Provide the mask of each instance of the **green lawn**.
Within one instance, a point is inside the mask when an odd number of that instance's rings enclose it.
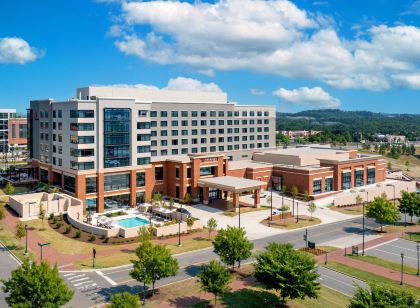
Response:
[[[356,277],[367,282],[372,282],[379,283],[387,285],[394,287],[401,288],[411,293],[418,298],[420,298],[420,289],[409,285],[400,286],[399,281],[395,281],[375,274],[344,265],[340,263],[330,261],[325,267]]]
[[[253,212],[258,211],[270,209],[266,206],[262,206],[258,208],[250,207],[241,207],[241,215],[249,212]],[[231,217],[235,217],[236,216],[240,213],[233,210],[223,211],[223,215]]]
[[[360,256],[352,255],[348,255],[347,257],[366,262],[377,265],[394,270],[395,271],[400,271],[401,269],[401,264],[386,260],[373,256],[366,255],[364,256],[358,255]],[[406,265],[404,267],[404,272],[407,274],[416,275],[417,271],[418,270],[414,268]]]
[[[272,222],[272,226],[276,228],[290,230],[306,227],[314,225],[321,223],[321,220],[315,217],[311,219],[306,217],[300,217],[298,222],[297,224],[295,219],[290,220],[290,219],[283,223],[283,220],[279,220],[275,221]],[[264,220],[260,222],[265,225],[268,225],[268,221],[269,220],[265,219]]]
[[[231,308],[240,308],[279,307],[280,299],[275,293],[258,288],[244,288],[234,292],[228,292],[220,296],[218,300],[223,306]],[[291,300],[287,300],[288,307],[305,308],[348,307],[349,302],[349,298],[343,294],[323,286],[322,285],[318,299]],[[209,307],[209,304],[214,304],[214,301],[205,301],[195,305],[189,306],[194,308]]]
[[[411,233],[405,234],[403,238],[407,240],[418,242],[420,243],[420,233],[416,232],[418,233]]]
[[[342,207],[330,206],[329,209],[345,214],[352,215],[362,215],[363,211],[362,207],[357,206],[349,207]]]

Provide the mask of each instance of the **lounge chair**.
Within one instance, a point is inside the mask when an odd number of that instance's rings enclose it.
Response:
[[[97,220],[97,225],[99,226],[103,226],[104,224],[108,219],[106,216],[100,216]]]
[[[113,221],[112,219],[108,218],[107,218],[105,222],[104,221],[103,225],[105,228],[109,228],[109,229],[113,227],[111,226]]]

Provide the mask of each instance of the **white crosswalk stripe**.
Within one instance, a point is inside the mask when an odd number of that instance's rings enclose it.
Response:
[[[97,286],[97,284],[89,277],[85,274],[73,273],[68,273],[63,275],[66,281],[70,284],[75,288],[79,290],[86,290],[91,289]]]

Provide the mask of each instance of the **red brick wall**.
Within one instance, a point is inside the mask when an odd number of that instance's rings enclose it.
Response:
[[[23,138],[19,138],[19,124],[23,124],[27,125],[27,119],[25,118],[17,118],[13,119],[9,119],[8,124],[8,143],[12,145],[17,144],[27,144],[27,140],[26,136]],[[12,133],[13,124],[15,124],[16,125],[15,130],[15,134],[16,138],[12,138],[13,134]]]

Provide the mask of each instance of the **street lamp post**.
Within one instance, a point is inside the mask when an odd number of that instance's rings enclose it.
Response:
[[[180,228],[181,230],[180,226],[182,219],[182,211],[178,214],[180,214],[180,218],[178,220],[178,246],[181,246],[181,233],[180,230],[181,232]],[[180,204],[180,208],[182,209],[182,204]]]
[[[394,208],[396,205],[396,196],[395,192],[396,188],[394,183],[392,186],[393,186],[394,198],[394,203],[393,201],[394,204]]]
[[[271,185],[271,192],[270,207],[270,227],[271,225],[272,220],[273,206],[273,195],[274,183],[272,180]]]
[[[238,207],[239,210],[238,215],[239,213],[238,218],[238,224],[240,229],[241,227],[241,206],[239,202]]]
[[[300,222],[299,221],[299,216],[298,209],[299,209],[298,205],[298,201],[296,201],[296,212],[297,210],[296,214],[297,212],[296,219],[296,223]]]
[[[49,243],[38,243],[38,245],[40,248],[41,253],[40,257],[41,263],[43,260],[43,248],[44,246],[48,246],[51,244]]]
[[[404,253],[401,253],[401,278],[400,285],[403,285],[404,266]]]
[[[365,203],[363,203],[362,206],[362,226],[362,256],[364,256],[365,250]],[[366,191],[367,196],[366,201],[367,204],[368,202],[368,191]]]
[[[146,287],[145,278],[143,278],[143,302],[145,305],[146,301]],[[146,272],[146,268],[143,269],[144,275],[145,277]]]
[[[28,226],[29,225],[25,224],[25,239],[26,243],[25,248],[25,255],[29,254],[28,253]]]
[[[420,253],[419,255],[420,251],[419,252],[420,248],[419,244],[416,245],[417,251],[417,276],[419,276],[420,274]]]

